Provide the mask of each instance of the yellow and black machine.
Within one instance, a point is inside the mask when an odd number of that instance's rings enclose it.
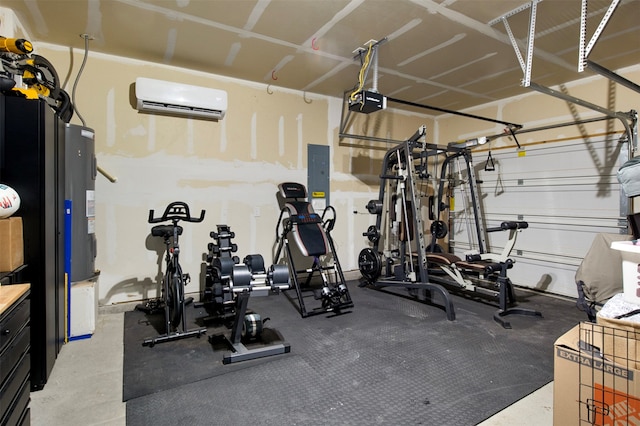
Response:
[[[74,114],[70,97],[60,86],[59,78],[55,69],[49,61],[40,55],[33,54],[33,46],[30,41],[20,38],[8,38],[0,36],[0,92],[6,95],[22,96],[28,99],[45,99],[58,114],[63,121],[68,123]]]

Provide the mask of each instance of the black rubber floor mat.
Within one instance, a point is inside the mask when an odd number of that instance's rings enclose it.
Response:
[[[223,355],[231,350],[220,336],[230,336],[227,327],[202,321],[209,315],[204,309],[188,305],[186,309],[187,317],[187,330],[207,327],[206,334],[156,344],[152,347],[142,345],[145,340],[166,333],[163,327],[164,313],[149,315],[140,311],[125,312],[124,319],[123,401],[201,380],[238,369],[246,368],[251,365],[269,361],[269,357],[223,366]],[[266,322],[262,335],[265,344],[282,342],[282,336]],[[247,348],[260,345],[260,343],[247,344]]]
[[[128,425],[148,424],[151,418],[155,424],[292,424],[319,425],[410,424],[469,425],[476,424],[553,380],[553,342],[561,335],[586,317],[572,302],[533,293],[516,292],[520,306],[540,310],[544,318],[509,316],[513,329],[506,330],[493,320],[496,305],[453,296],[457,320],[447,321],[444,311],[407,297],[404,290],[394,289],[393,294],[349,284],[355,305],[351,312],[339,316],[323,315],[303,319],[284,296],[251,298],[250,306],[264,317],[271,317],[270,326],[278,330],[291,346],[291,353],[222,366],[222,352],[213,348],[204,337],[164,343],[151,348],[141,346],[141,342],[149,333],[135,332],[140,338],[131,340],[132,329],[150,327],[132,320],[141,313],[128,313],[125,317],[125,394]],[[128,365],[129,347],[135,347],[136,365]],[[193,318],[205,313],[192,310]]]

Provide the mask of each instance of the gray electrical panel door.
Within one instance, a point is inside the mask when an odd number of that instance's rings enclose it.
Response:
[[[78,125],[66,124],[65,169],[65,198],[71,205],[71,232],[66,232],[70,240],[70,253],[71,261],[70,277],[71,283],[86,280],[95,276],[96,241],[95,236],[95,183],[97,167],[95,156],[94,130]]]
[[[308,195],[308,199],[315,211],[321,213],[326,206],[330,205],[330,166],[329,162],[330,146],[314,145],[308,145],[308,181],[307,185]]]

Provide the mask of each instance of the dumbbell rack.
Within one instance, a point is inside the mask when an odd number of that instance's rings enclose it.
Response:
[[[249,298],[252,294],[262,296],[288,289],[290,285],[288,267],[280,265],[272,265],[269,269],[265,268],[262,256],[258,254],[246,256],[241,265],[238,257],[232,254],[237,251],[237,245],[231,242],[235,235],[227,225],[217,225],[217,232],[211,232],[210,236],[217,241],[208,245],[209,253],[207,257],[207,282],[205,291],[204,304],[213,308],[213,317],[224,320],[233,317],[229,335],[211,336],[210,342],[221,336],[232,350],[223,356],[223,364],[227,364],[237,362],[290,352],[290,345],[285,342],[276,341],[262,346],[256,345],[248,349],[242,341],[258,341],[262,331],[263,320],[256,313],[247,314]]]

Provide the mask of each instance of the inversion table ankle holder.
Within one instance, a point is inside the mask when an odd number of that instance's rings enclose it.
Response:
[[[353,307],[353,303],[351,299],[330,233],[335,224],[335,209],[331,206],[326,207],[321,216],[314,212],[312,205],[307,200],[307,192],[305,186],[298,183],[286,182],[279,185],[280,195],[284,198],[285,204],[281,211],[276,229],[276,239],[278,246],[273,263],[279,263],[282,254],[288,266],[291,278],[297,294],[298,309],[303,317],[329,312],[339,313],[343,310]],[[296,270],[289,240],[294,240],[301,256],[314,258],[311,268],[301,270]],[[306,309],[304,290],[312,290],[315,299],[321,301],[321,306],[313,309]],[[322,288],[314,291],[310,281],[317,272],[322,281]],[[325,218],[328,212],[332,213],[330,218]],[[330,258],[332,265],[328,265],[327,259]],[[301,276],[305,279],[304,283],[300,283]]]

